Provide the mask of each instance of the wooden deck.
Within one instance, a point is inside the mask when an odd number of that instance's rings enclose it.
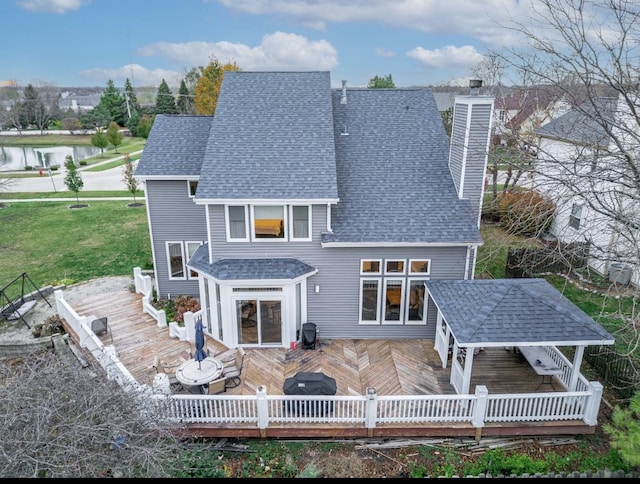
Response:
[[[449,368],[443,369],[432,340],[328,340],[318,339],[315,350],[291,349],[247,349],[241,385],[228,390],[228,394],[255,394],[258,385],[266,386],[268,394],[282,394],[284,380],[300,372],[321,372],[335,379],[337,384],[337,395],[365,395],[367,387],[375,387],[379,395],[454,394],[454,389],[449,383]],[[113,341],[108,333],[100,337],[105,344],[113,344],[120,360],[140,383],[151,384],[154,376],[153,361],[156,355],[167,366],[176,363],[191,351],[191,343],[170,337],[168,327],[159,327],[151,316],[142,313],[141,295],[127,291],[110,293],[108,298],[98,294],[73,308],[80,315],[107,316]],[[488,348],[474,357],[471,391],[479,384],[486,385],[490,393],[526,393],[554,391],[550,384],[539,387],[542,378],[525,362],[519,361],[513,353],[502,348]],[[207,336],[207,347],[212,355],[228,349]],[[556,382],[556,390],[562,387]]]
[[[322,372],[336,380],[338,395],[365,395],[367,387],[376,387],[378,395],[442,395],[456,393],[449,383],[449,368],[443,369],[432,340],[319,340],[314,350],[292,349],[247,349],[240,386],[226,390],[229,395],[255,395],[258,386],[265,385],[268,394],[283,395],[283,381],[299,372]],[[168,327],[159,327],[152,317],[142,312],[142,295],[127,291],[95,296],[73,306],[75,311],[82,316],[94,315],[108,318],[111,334],[102,335],[101,339],[105,345],[113,344],[120,360],[139,383],[151,385],[156,372],[152,365],[156,355],[166,366],[178,363],[191,349],[191,343],[170,337]],[[526,361],[519,360],[513,353],[502,348],[487,348],[474,357],[471,392],[475,391],[475,385],[485,385],[491,394],[549,392],[554,391],[550,384],[540,385],[541,379]],[[581,434],[594,433],[594,428],[578,422],[543,422],[539,423],[511,423],[483,429],[483,435],[530,435]],[[381,436],[432,436],[467,435],[474,429],[441,424],[429,425],[408,425],[379,431]],[[324,429],[290,426],[269,431],[269,437],[297,437],[360,436],[364,429],[331,427]],[[230,430],[211,424],[195,425],[191,431],[203,436],[216,436],[259,437],[255,429]],[[206,345],[212,355],[228,349],[206,335]],[[561,390],[562,386],[556,380],[555,391]]]

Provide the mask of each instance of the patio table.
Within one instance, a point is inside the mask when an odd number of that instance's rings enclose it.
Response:
[[[555,387],[553,384],[553,377],[561,374],[562,370],[544,350],[543,348],[535,346],[519,346],[518,349],[528,362],[537,374],[541,376],[542,380],[536,389],[537,390],[544,384],[550,384],[555,391]]]
[[[210,382],[219,378],[222,374],[223,364],[219,359],[212,357],[206,357],[203,361],[197,361],[194,359],[190,359],[182,363],[177,369],[175,375],[177,380],[186,387],[202,387]]]

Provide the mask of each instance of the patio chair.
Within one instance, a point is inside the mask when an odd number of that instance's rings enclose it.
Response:
[[[113,343],[113,339],[112,335],[111,330],[108,326],[108,317],[102,317],[100,318],[96,318],[91,321],[91,328],[94,334],[99,336],[99,335],[108,333],[111,340]]]
[[[246,354],[243,348],[238,348],[236,352],[236,356],[234,360],[223,367],[222,375],[227,379],[226,385],[225,383],[226,388],[233,388],[238,386],[241,382],[240,376],[243,368],[245,355]]]
[[[219,394],[225,392],[226,392],[226,384],[227,378],[223,376],[220,378],[213,381],[209,382],[208,387],[208,394],[211,395]]]
[[[234,362],[236,357],[236,353],[237,353],[236,349],[226,349],[228,350],[224,350],[219,353],[214,355],[214,358],[219,360],[223,363],[223,367],[224,365],[228,366],[228,364]]]
[[[167,374],[172,391],[178,391],[183,389],[182,385],[177,379],[175,375],[175,369],[180,365],[164,365],[160,360],[158,356],[155,356],[154,359],[153,367],[156,371],[156,373],[163,373]],[[173,373],[168,373],[167,369],[173,369]]]

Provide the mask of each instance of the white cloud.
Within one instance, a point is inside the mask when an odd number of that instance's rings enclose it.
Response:
[[[113,80],[115,85],[124,85],[125,80],[128,78],[134,86],[159,86],[163,79],[172,88],[179,86],[181,80],[184,76],[184,72],[180,72],[162,69],[155,69],[151,70],[137,64],[132,64],[110,69],[95,68],[82,71],[80,75],[99,84],[106,84],[107,79]]]
[[[279,32],[264,36],[260,45],[255,47],[229,42],[197,42],[177,43],[159,42],[138,49],[137,54],[145,56],[159,56],[164,57],[176,63],[181,63],[187,70],[195,66],[206,66],[214,58],[223,63],[234,62],[243,70],[330,70],[338,64],[337,53],[330,43],[324,40],[311,41],[301,35]]]
[[[348,2],[341,0],[211,0],[221,4],[230,9],[253,15],[268,15],[289,16],[300,24],[325,31],[327,23],[361,23],[368,22],[433,34],[456,35],[462,34],[474,37],[487,44],[498,45],[514,35],[503,26],[515,19],[525,19],[530,11],[530,3],[519,0],[396,0],[352,0]]]
[[[19,6],[26,10],[39,13],[43,12],[48,13],[64,14],[68,11],[76,10],[87,4],[91,3],[91,0],[26,0],[19,2]]]
[[[442,48],[428,50],[421,47],[417,47],[406,53],[407,56],[416,60],[425,67],[433,67],[443,69],[454,69],[469,68],[483,60],[484,56],[473,47],[468,45],[460,47],[449,45]]]

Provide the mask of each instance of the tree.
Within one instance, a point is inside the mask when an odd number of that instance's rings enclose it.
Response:
[[[80,115],[80,121],[83,128],[88,129],[97,129],[106,127],[114,119],[105,105],[100,104],[93,109]]]
[[[137,131],[137,127],[140,121],[140,115],[137,111],[133,111],[131,116],[127,121],[125,124],[126,126],[129,130],[131,136],[136,137],[138,136]]]
[[[131,192],[134,198],[134,205],[136,202],[136,193],[139,187],[139,180],[134,177],[135,167],[134,163],[131,161],[129,153],[124,156],[123,173],[123,180],[125,183],[128,191]]]
[[[92,145],[96,147],[101,149],[101,157],[104,153],[104,149],[108,146],[109,142],[107,135],[103,132],[101,128],[97,128],[95,133],[92,135],[91,140]]]
[[[50,113],[50,109],[40,97],[40,93],[32,84],[28,84],[24,91],[23,98],[24,96],[23,106],[24,112],[26,116],[28,125],[34,125],[43,133],[48,123],[51,118]]]
[[[108,127],[106,134],[106,137],[109,143],[113,145],[116,153],[118,153],[117,148],[122,143],[123,139],[123,135],[120,131],[120,128],[117,123],[111,122]]]
[[[177,110],[174,96],[165,80],[163,79],[158,89],[156,98],[155,109],[155,114],[175,114],[178,112]]]
[[[610,423],[606,423],[603,427],[606,433],[610,435],[611,439],[611,446],[619,451],[622,458],[630,465],[635,467],[640,465],[640,391],[637,391],[629,401],[628,407],[623,407],[619,405],[615,406]]]
[[[124,126],[125,120],[126,102],[124,96],[119,93],[112,80],[108,80],[107,85],[100,99],[99,105],[109,113],[110,117],[110,121],[115,121],[119,126]]]
[[[129,79],[127,78],[125,81],[124,93],[125,107],[127,115],[125,123],[126,124],[130,118],[135,114],[133,113],[140,112],[141,107],[138,102],[137,97]]]
[[[193,114],[193,104],[191,96],[184,79],[181,82],[179,90],[179,95],[177,105],[177,110],[179,114]]]
[[[544,85],[554,88],[572,109],[571,116],[565,118],[567,125],[562,128],[566,135],[563,139],[572,141],[559,147],[558,137],[540,140],[534,165],[535,174],[533,188],[544,194],[552,194],[557,208],[553,231],[558,238],[589,244],[589,264],[605,274],[611,261],[621,262],[640,270],[640,173],[637,159],[640,152],[640,131],[637,48],[636,41],[640,36],[640,4],[627,0],[539,0],[532,16],[524,21],[510,23],[507,27],[527,41],[524,47],[517,43],[493,54],[505,69],[531,85]],[[625,318],[620,314],[621,328],[616,339],[625,340],[631,350],[640,342],[640,322],[637,315]],[[526,140],[519,136],[515,146],[522,146]]]
[[[394,82],[393,82],[391,74],[387,76],[383,77],[377,75],[372,78],[369,82],[367,88],[395,88]]]
[[[138,136],[142,138],[147,139],[151,130],[153,123],[154,117],[146,114],[141,117],[136,129]]]
[[[196,114],[205,115],[214,115],[216,104],[224,73],[228,71],[239,71],[240,69],[235,62],[222,64],[215,58],[205,67],[200,67],[200,75],[195,90],[195,97],[194,102]]]
[[[83,188],[83,181],[80,174],[77,170],[75,162],[71,155],[67,155],[65,159],[65,164],[66,172],[64,180],[65,184],[69,190],[75,193],[77,202],[79,206],[79,199],[78,195],[79,191]]]
[[[3,430],[3,437],[0,441],[0,475],[22,478],[123,477],[171,477],[183,446],[179,435],[182,425],[162,419],[163,403],[146,406],[143,414],[134,395],[122,389],[116,381],[108,378],[103,369],[89,358],[90,368],[82,367],[58,353],[46,351],[23,358],[12,359],[10,365],[2,365],[7,370],[0,372],[3,390],[0,400],[0,426]]]

